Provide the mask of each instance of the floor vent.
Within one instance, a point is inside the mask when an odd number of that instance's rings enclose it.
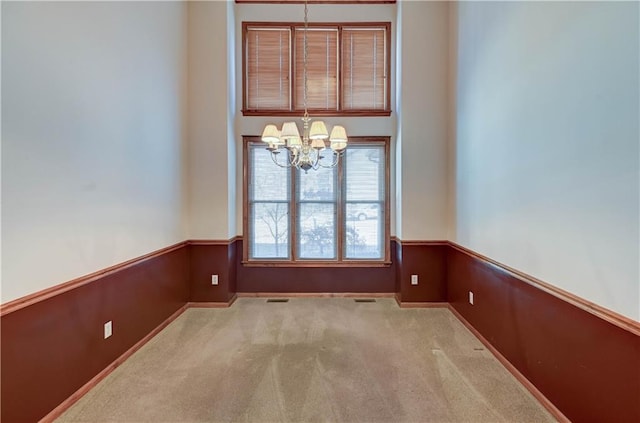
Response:
[[[270,298],[272,299],[267,299],[266,303],[286,303],[290,300],[289,299],[283,298]]]
[[[355,302],[360,303],[373,303],[377,301],[374,299],[354,299]]]

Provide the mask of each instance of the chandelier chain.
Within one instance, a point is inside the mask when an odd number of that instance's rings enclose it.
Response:
[[[303,96],[304,114],[302,120],[303,125],[301,137],[295,122],[286,122],[283,126],[281,131],[273,124],[266,125],[263,132],[262,141],[268,143],[267,149],[271,154],[271,158],[276,165],[283,168],[295,168],[307,171],[311,169],[316,170],[320,168],[331,168],[336,166],[347,145],[346,131],[343,126],[335,125],[330,136],[323,121],[311,122],[308,112],[308,33],[309,28],[308,11],[308,0],[304,0],[303,63]],[[325,140],[329,139],[333,159],[329,164],[322,160],[326,157],[320,152],[326,148]],[[287,160],[281,164],[277,158],[280,152],[278,150],[281,145],[286,149]]]
[[[303,48],[303,90],[304,112],[304,116],[308,118],[307,102],[307,98],[308,94],[307,89],[307,70],[308,48],[307,41],[308,19],[308,5],[307,0],[305,0],[304,9],[304,25]]]

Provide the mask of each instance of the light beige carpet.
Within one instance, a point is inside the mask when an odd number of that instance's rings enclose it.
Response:
[[[86,395],[60,418],[59,422],[434,422],[541,422],[554,421],[549,414],[447,309],[400,309],[391,298],[377,299],[375,303],[358,303],[348,298],[295,298],[286,303],[267,303],[265,298],[240,298],[230,309],[189,309]]]

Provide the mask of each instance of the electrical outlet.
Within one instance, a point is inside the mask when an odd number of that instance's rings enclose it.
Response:
[[[469,303],[472,305],[474,305],[474,295],[472,291],[469,291]]]
[[[104,339],[105,339],[109,338],[112,334],[112,321],[109,321],[104,324]]]
[[[212,275],[211,280],[211,284],[214,285],[218,285],[218,275]]]
[[[418,285],[418,275],[411,275],[411,285]]]

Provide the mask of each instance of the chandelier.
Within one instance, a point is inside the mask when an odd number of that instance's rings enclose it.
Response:
[[[310,169],[316,170],[320,168],[326,168],[335,167],[347,146],[348,141],[345,128],[339,125],[334,126],[330,135],[324,122],[320,120],[311,122],[307,108],[307,60],[308,50],[307,41],[308,19],[308,9],[307,0],[305,0],[304,13],[303,60],[304,113],[302,119],[302,138],[295,122],[285,122],[280,131],[275,124],[266,124],[261,139],[268,144],[267,150],[270,151],[273,162],[280,167],[287,168],[295,167],[306,172]],[[326,158],[322,152],[327,148],[325,143],[328,138],[333,157],[329,163],[322,159]],[[288,157],[285,162],[279,162],[280,147],[284,148]]]

